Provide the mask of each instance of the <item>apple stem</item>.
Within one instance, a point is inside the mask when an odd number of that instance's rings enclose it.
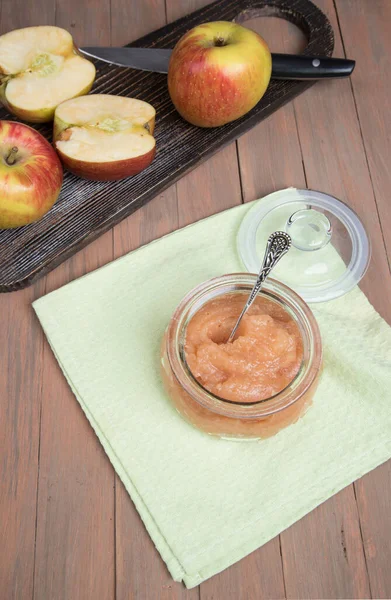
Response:
[[[227,45],[227,44],[225,39],[221,37],[217,37],[215,40],[215,46],[218,47],[224,46]]]
[[[11,166],[12,165],[15,163],[16,159],[16,155],[18,151],[18,147],[13,147],[10,151],[8,155],[5,160],[6,160],[6,163]]]

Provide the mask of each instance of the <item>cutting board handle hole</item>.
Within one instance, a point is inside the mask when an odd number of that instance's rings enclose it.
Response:
[[[259,33],[267,42],[272,52],[280,53],[301,54],[307,46],[309,39],[309,28],[304,17],[291,9],[274,6],[263,6],[243,10],[235,17],[234,21]]]

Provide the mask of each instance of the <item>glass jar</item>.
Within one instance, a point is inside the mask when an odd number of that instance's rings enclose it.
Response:
[[[286,388],[272,397],[253,403],[241,403],[225,400],[216,396],[204,388],[193,376],[186,362],[184,346],[187,326],[194,314],[207,302],[223,295],[235,293],[242,294],[244,304],[256,280],[256,275],[244,273],[226,275],[206,281],[189,292],[180,303],[169,322],[163,341],[161,362],[163,383],[174,406],[181,416],[194,426],[208,434],[233,439],[262,439],[273,435],[283,428],[293,423],[302,416],[310,405],[318,383],[322,361],[322,347],[320,333],[315,317],[306,303],[295,292],[285,285],[269,278],[259,294],[280,305],[297,323],[303,342],[303,358],[298,373]]]

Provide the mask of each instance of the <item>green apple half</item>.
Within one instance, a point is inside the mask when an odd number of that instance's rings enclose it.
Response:
[[[38,26],[15,30],[0,36],[0,100],[9,111],[21,119],[35,123],[44,122],[52,120],[56,106],[65,100],[88,93],[94,81],[96,72],[93,64],[78,54],[71,35],[66,30],[53,26]]]
[[[54,119],[53,141],[56,149],[65,167],[74,174],[87,179],[105,181],[122,179],[139,173],[151,163],[155,155],[155,140],[153,135],[155,120],[155,109],[148,103],[137,99],[103,94],[93,94],[66,101],[56,108]]]

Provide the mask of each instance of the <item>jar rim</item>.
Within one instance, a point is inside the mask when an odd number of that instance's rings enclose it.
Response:
[[[206,389],[194,377],[187,363],[184,352],[184,342],[187,325],[194,314],[207,302],[213,298],[238,291],[249,292],[255,283],[256,275],[245,273],[233,273],[209,279],[190,290],[178,305],[167,327],[167,356],[174,376],[180,386],[199,404],[215,413],[230,417],[249,419],[265,417],[280,411],[299,400],[312,384],[320,369],[322,360],[322,348],[320,332],[317,322],[310,308],[300,296],[286,285],[269,277],[259,294],[281,305],[295,320],[300,330],[303,343],[303,359],[299,371],[290,383],[276,394],[270,397],[250,403],[236,402],[219,397]]]

